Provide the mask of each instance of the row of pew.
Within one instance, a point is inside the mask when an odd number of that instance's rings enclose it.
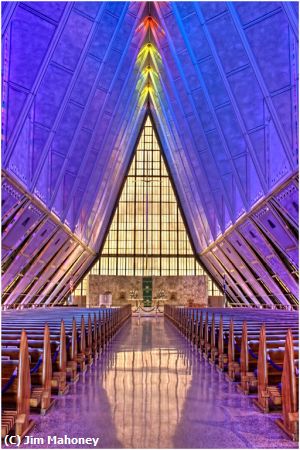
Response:
[[[246,395],[256,393],[254,403],[265,413],[272,411],[282,411],[282,418],[275,421],[293,440],[297,440],[299,435],[298,398],[299,376],[299,325],[297,312],[257,310],[209,308],[193,309],[166,305],[164,312],[166,316],[204,357],[220,371],[226,373],[226,379],[236,383],[239,390]]]
[[[45,310],[26,310],[15,312],[8,311],[2,313],[2,362],[2,439],[10,434],[19,435],[22,439],[34,425],[34,421],[30,416],[30,412],[38,412],[44,415],[55,402],[55,395],[64,395],[68,393],[70,383],[77,383],[80,373],[84,373],[95,362],[122,325],[131,315],[130,305],[119,308],[105,309],[53,308]]]

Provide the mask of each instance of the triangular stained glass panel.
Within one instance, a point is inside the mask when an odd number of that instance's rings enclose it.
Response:
[[[101,254],[100,258],[89,273],[104,275],[150,276],[187,275],[198,275],[203,274],[203,270],[195,258],[178,203],[162,153],[152,122],[149,115],[144,124],[135,153],[128,172]]]

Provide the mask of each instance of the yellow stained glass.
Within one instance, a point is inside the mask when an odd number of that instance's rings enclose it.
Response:
[[[104,275],[152,276],[201,275],[205,272],[195,258],[173,187],[171,183],[166,165],[150,117],[146,121],[121,194],[101,255],[101,256],[89,273]],[[214,294],[217,288],[210,279],[209,291]]]

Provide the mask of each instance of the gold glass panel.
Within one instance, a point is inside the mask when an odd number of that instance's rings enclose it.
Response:
[[[177,200],[169,176],[152,123],[148,116],[143,130],[116,209],[100,258],[90,272],[94,274],[109,275],[145,276],[188,275],[200,275],[204,273],[202,268],[195,258]],[[209,293],[216,295],[217,287],[209,280]],[[84,292],[82,283],[76,288],[76,292]]]

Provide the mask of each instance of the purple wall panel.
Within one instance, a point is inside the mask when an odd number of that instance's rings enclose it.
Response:
[[[2,223],[10,216],[21,203],[24,199],[24,198],[21,192],[13,186],[5,179],[4,179],[2,183],[2,207],[1,211],[2,217]]]
[[[77,244],[68,239],[68,240],[62,247],[59,252],[51,262],[51,264],[47,265],[37,281],[33,286],[28,292],[24,298],[21,304],[26,304],[31,301],[33,297],[38,295],[37,293],[50,278],[60,265],[64,263],[65,259],[71,254]],[[43,292],[38,296],[43,298]],[[39,297],[36,301],[39,302]]]
[[[248,194],[249,202],[251,206],[255,204],[257,201],[263,197],[263,189],[261,184],[260,179],[256,170],[252,157],[248,153],[247,158],[247,162],[248,172],[247,176],[248,180]]]
[[[49,262],[53,255],[59,250],[66,240],[67,236],[64,231],[60,230],[61,231],[56,232],[53,237],[42,252],[38,258],[29,269],[26,273],[13,291],[9,296],[5,302],[5,306],[11,304],[24,292],[26,288],[38,274]]]
[[[299,200],[299,190],[295,183],[291,182],[283,189],[279,193],[274,196],[275,205],[280,207],[281,210],[285,213],[287,220],[291,220],[294,225],[298,228]]]
[[[56,194],[55,199],[52,206],[52,210],[58,217],[62,218],[63,212],[63,195],[64,195],[63,191],[64,187],[63,186],[63,182],[61,182],[58,187]]]
[[[178,10],[179,10],[182,17],[184,17],[188,16],[194,12],[193,4],[190,2],[178,2]]]
[[[292,263],[297,267],[299,266],[298,255],[298,245],[297,241],[294,237],[289,231],[288,227],[283,224],[280,219],[270,205],[266,205],[253,215],[254,220],[264,229],[268,237],[272,238],[276,244]]]
[[[34,189],[34,194],[47,206],[50,198],[50,186],[49,181],[51,161],[51,153],[50,150],[46,156]]]
[[[235,72],[231,75],[228,78],[230,85],[242,116],[248,129],[252,129],[264,124],[264,119],[263,96],[257,80],[251,67],[247,65],[242,72]]]
[[[86,271],[87,269],[91,264],[94,258],[94,256],[83,260],[81,260],[81,263],[76,272],[74,270],[74,276],[72,277],[74,281],[74,285],[75,285]],[[69,293],[69,278],[67,283],[64,289],[63,288],[54,300],[53,298],[52,306],[56,305],[54,304],[59,304],[62,299]]]
[[[74,175],[67,172],[66,172],[63,179],[63,211],[65,211],[69,198],[70,193],[73,187],[75,179],[75,177]]]
[[[252,247],[260,254],[262,258],[269,266],[272,270],[283,282],[292,293],[297,297],[298,295],[298,285],[294,279],[287,270],[279,258],[272,249],[272,247],[268,244],[259,231],[255,225],[248,220],[244,224],[239,227],[239,231],[245,238]]]
[[[71,95],[71,99],[83,105],[85,105],[92,88],[94,82],[101,65],[100,61],[97,60],[90,56],[87,56],[83,64],[72,91]]]
[[[278,2],[246,2],[240,1],[235,3],[235,7],[240,17],[242,24],[246,24],[277,9],[279,8]]]
[[[211,102],[212,100],[214,107],[228,102],[229,98],[217,67],[215,62],[213,60],[209,60],[205,59],[205,60],[200,62],[199,65],[207,88],[210,96]]]
[[[71,277],[75,285],[79,277],[78,271],[80,274],[81,272],[81,268],[89,262],[89,264],[91,263],[91,259],[90,255],[86,252],[84,251],[77,259],[73,267],[72,268],[72,272],[69,272],[71,271],[66,272],[64,276],[60,282],[58,287],[54,289],[54,290],[49,297],[46,302],[46,304],[51,304],[53,300],[54,301],[56,296],[61,292],[67,292],[69,289]]]
[[[265,18],[263,27],[259,21],[252,26],[246,29],[246,34],[253,51],[257,59],[259,66],[270,92],[273,92],[290,84],[290,74],[289,69],[290,65],[289,56],[289,28],[283,10],[278,13]]]
[[[215,256],[213,252],[212,251],[207,253],[203,257],[205,261],[209,261],[210,265],[215,268],[213,269],[216,271],[220,274],[219,278],[220,284],[224,285],[223,284],[223,277],[225,272],[226,274],[226,278],[227,280],[229,293],[231,294],[234,299],[238,298],[240,302],[245,302],[243,303],[248,304],[248,302],[245,297],[244,295],[236,284],[236,282],[232,276],[231,272],[226,270],[226,272],[223,267]]]
[[[101,5],[101,3],[99,2],[93,2],[79,1],[74,3],[74,9],[75,9],[82,12],[87,15],[93,18],[95,18],[98,12]]]
[[[29,240],[24,246],[13,261],[6,272],[2,275],[2,288],[5,289],[13,280],[24,268],[31,260],[35,255],[43,246],[55,230],[56,226],[51,220],[47,220],[43,222],[31,236]]]
[[[212,130],[207,135],[207,139],[210,147],[212,151],[213,158],[215,159],[220,174],[227,176],[231,173],[232,169],[229,157],[228,156],[220,139],[220,137],[216,130]],[[228,193],[230,198],[230,194],[232,194],[231,189]]]
[[[11,133],[14,129],[14,127],[27,97],[27,93],[15,87],[10,85],[8,89],[8,102],[7,125],[7,141],[9,141]]]
[[[127,41],[134,25],[135,18],[128,14],[127,14],[121,27],[119,32],[114,41],[114,49],[119,50],[117,51],[122,52],[124,47],[124,42],[128,42]]]
[[[41,298],[39,299],[38,303],[43,303],[43,300],[44,296],[49,295],[50,292],[56,288],[56,285],[60,279],[62,279],[66,274],[68,270],[68,268],[72,266],[75,261],[79,258],[83,251],[82,247],[77,245],[77,247],[73,246],[73,250],[71,252],[64,262],[64,263],[59,265],[59,269],[56,274],[52,277],[50,282],[42,292]],[[48,277],[48,273],[47,271],[47,275]]]
[[[207,20],[220,14],[225,12],[227,9],[226,3],[224,2],[201,2],[201,9],[204,16],[206,20]]]
[[[269,160],[269,183],[270,187],[276,186],[280,180],[281,180],[289,173],[290,169],[288,159],[277,130],[274,124],[271,120],[268,127],[267,141],[267,145],[269,146],[272,157]]]
[[[35,1],[31,2],[26,2],[26,6],[30,6],[33,9],[39,12],[48,17],[52,20],[57,21],[61,18],[63,12],[66,4],[66,2],[58,1],[45,2],[41,1]]]
[[[10,80],[18,85],[28,89],[32,87],[39,69],[44,58],[51,40],[55,31],[55,26],[21,7],[18,7],[11,22],[11,48],[10,71]]]
[[[29,257],[33,257],[36,252],[41,248],[53,233],[54,231],[57,227],[57,225],[49,219],[46,220],[46,221],[41,224],[37,230],[33,233],[32,234],[30,239],[26,245],[26,253]],[[25,247],[23,250],[25,251]]]
[[[208,173],[210,174],[209,179],[209,183],[215,187],[219,187],[220,185],[220,181],[215,161],[214,160],[214,156],[210,154],[210,153],[207,149],[206,151],[202,151],[200,154],[201,161],[205,161],[205,162],[207,166]]]
[[[49,261],[55,253],[59,250],[66,240],[67,236],[65,232],[59,229],[54,235],[50,241],[42,252],[39,257],[30,268],[25,277],[29,280],[34,276],[36,276],[40,271]]]
[[[257,281],[240,256],[230,244],[230,243],[225,240],[220,243],[220,247],[229,260],[236,266],[246,279],[249,284],[256,294],[264,298],[265,302],[268,303],[266,300],[266,293],[262,287]]]
[[[229,15],[222,15],[218,18],[208,23],[209,32],[212,36],[225,72],[230,72],[242,66],[248,65],[249,61],[242,43],[238,37],[238,33]]]
[[[40,161],[43,149],[49,136],[50,132],[49,130],[36,124],[34,124],[33,135],[33,144],[31,162],[31,169],[32,179],[35,174],[36,174],[36,170]]]
[[[95,129],[95,131],[93,141],[93,147],[99,150],[102,146],[105,134],[109,128],[110,121],[111,117],[104,113],[101,118],[101,128],[100,126]]]
[[[12,154],[10,158],[8,168],[10,172],[12,172],[13,176],[19,180],[23,185],[28,186],[29,181],[31,176],[30,150],[32,146],[32,142],[31,138],[32,132],[32,123],[29,117],[27,117],[22,128]]]
[[[234,163],[237,169],[241,182],[246,190],[246,183],[248,171],[247,170],[247,163],[250,164],[250,159],[248,156],[248,162],[246,157],[247,153],[247,146],[246,142],[241,134],[239,130],[238,122],[236,121],[234,113],[231,107],[226,106],[218,111],[218,117],[222,126],[226,141],[231,153],[234,158]],[[252,187],[252,180],[248,185],[254,189],[261,190],[260,182],[257,177],[256,182]]]
[[[128,4],[123,5],[125,4],[122,2],[107,2],[105,8],[106,12],[107,11],[112,15],[116,17],[119,17],[123,11],[124,7],[127,8],[128,6]]]
[[[50,64],[47,69],[37,93],[35,99],[35,121],[47,127],[51,128],[55,119],[64,97],[71,79],[71,74],[61,67]]]
[[[183,37],[178,25],[175,16],[174,18],[174,14],[166,15],[164,19],[168,29],[172,30],[173,34],[173,43],[176,49],[177,53],[179,53],[185,50],[185,45]]]
[[[63,116],[52,143],[53,150],[65,156],[67,155],[73,136],[76,130],[80,120],[82,112],[82,108],[76,105],[69,103],[66,108],[65,112]]]
[[[221,261],[227,272],[230,272],[231,277],[234,279],[237,284],[239,284],[245,293],[246,294],[251,298],[255,304],[256,300],[253,293],[249,288],[230,260],[229,260],[217,246],[213,250],[213,254]]]
[[[74,145],[72,153],[68,161],[68,163],[67,170],[74,174],[78,174],[83,159],[86,155],[86,150],[90,141],[91,137],[91,135],[88,131],[82,130],[78,135]]]
[[[277,111],[280,120],[284,128],[286,134],[288,138],[291,147],[293,143],[293,126],[292,122],[293,118],[292,113],[293,115],[292,106],[292,93],[290,89],[272,96],[272,101]]]
[[[215,125],[206,99],[204,93],[202,89],[198,89],[194,91],[193,96],[194,103],[200,117],[200,120],[204,131],[210,131],[215,128]],[[222,155],[222,146],[221,142],[218,143],[219,150]],[[220,140],[219,135],[215,132],[216,138],[214,139],[218,139]],[[207,139],[209,139],[211,133],[207,135]]]
[[[268,167],[267,163],[268,161],[267,157],[269,152],[268,151],[268,146],[265,145],[266,141],[266,132],[265,128],[261,128],[254,131],[249,134],[249,138],[255,152],[256,156],[258,162],[265,179],[267,179]],[[254,114],[250,114],[251,118]]]
[[[114,110],[114,107],[117,103],[120,97],[121,92],[123,87],[124,87],[124,79],[118,78],[117,78],[114,84],[114,88],[112,92],[109,93],[109,102],[106,102],[105,109],[105,111],[111,114],[113,114]],[[125,64],[124,66],[124,72],[122,70],[122,74],[125,72]]]
[[[104,101],[108,93],[100,89],[97,89],[95,92],[91,102],[90,103],[88,108],[83,122],[83,126],[91,130],[93,130],[95,126],[100,112],[103,106]],[[102,123],[101,125],[101,130],[102,128]]]
[[[64,157],[61,155],[57,153],[52,149],[51,152],[51,178],[50,182],[49,191],[51,188],[51,194],[53,194],[53,190],[55,189],[56,183],[58,179],[60,171],[63,165],[64,161]]]
[[[71,70],[75,70],[78,61],[82,50],[84,46],[88,36],[91,30],[92,22],[86,18],[80,15],[75,12],[72,12],[69,17],[64,29],[60,40],[57,46],[53,56],[53,61],[66,68]]]
[[[107,60],[104,63],[102,76],[100,77],[99,84],[98,83],[99,88],[104,90],[108,90],[110,86],[112,80],[115,75],[119,65],[122,54],[118,51],[112,50],[108,56]]]
[[[102,17],[94,36],[90,49],[90,53],[100,59],[103,59],[111,38],[112,38],[114,30],[117,24],[118,20],[116,17],[114,17],[107,13],[105,13]]]
[[[31,204],[27,204],[18,211],[13,220],[5,230],[2,235],[2,259],[5,259],[13,250],[17,248],[26,237],[42,218],[43,217],[43,213]]]
[[[180,54],[179,53],[178,57],[181,63],[188,85],[193,89],[197,89],[201,87],[200,81],[196,71],[194,67],[189,64],[190,62],[190,56],[188,52],[184,52]]]
[[[187,116],[188,116],[193,113],[193,109],[190,97],[187,96],[187,89],[184,82],[182,78],[180,78],[176,80],[176,90],[184,110]]]
[[[273,294],[280,298],[282,297],[282,292],[269,274],[259,261],[255,254],[251,249],[244,239],[237,231],[232,231],[227,238],[228,240],[238,253],[250,264],[254,271],[257,275],[265,284]]]
[[[206,57],[210,55],[210,50],[208,45],[207,40],[200,25],[199,19],[196,14],[189,17],[188,24],[185,29],[190,42],[192,48],[196,58],[199,60]]]

